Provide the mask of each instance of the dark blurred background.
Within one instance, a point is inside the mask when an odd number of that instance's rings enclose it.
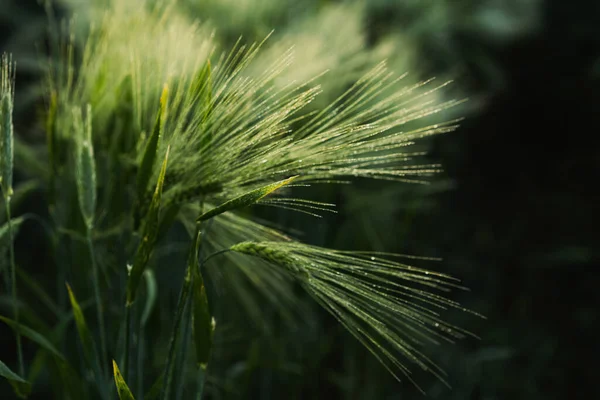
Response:
[[[316,221],[286,214],[284,223],[303,229],[306,241],[337,248],[384,250],[444,258],[443,262],[421,265],[459,276],[471,291],[453,296],[466,306],[488,317],[484,320],[458,312],[447,317],[455,324],[466,328],[481,337],[431,349],[427,352],[448,371],[452,391],[425,375],[416,374],[431,399],[600,399],[596,363],[600,347],[594,340],[600,334],[599,245],[600,197],[598,188],[600,167],[599,125],[600,105],[600,1],[464,1],[455,0],[443,24],[430,24],[413,34],[427,76],[450,70],[462,92],[470,99],[468,115],[456,132],[433,138],[429,158],[444,165],[445,172],[427,186],[362,182],[319,194],[324,199],[335,199],[341,206],[341,213]],[[245,360],[225,370],[227,375],[214,377],[211,397],[263,398],[417,399],[423,397],[407,383],[399,384],[331,318],[323,313],[297,332],[254,337]],[[18,63],[20,54],[35,54],[35,41],[43,37],[44,12],[36,1],[0,1],[0,49],[14,52]],[[367,9],[365,23],[369,43],[376,43],[380,36],[412,26],[431,2],[375,1]],[[19,71],[17,87],[28,88],[28,95],[21,96],[17,124],[20,132],[29,132],[31,116],[37,110],[35,84],[40,73],[25,61]],[[10,390],[3,382],[0,391]],[[21,247],[28,239],[20,237]]]

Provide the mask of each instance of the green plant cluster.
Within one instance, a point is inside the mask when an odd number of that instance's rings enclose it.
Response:
[[[336,251],[300,243],[286,227],[274,227],[245,213],[248,206],[261,205],[300,212],[311,218],[334,211],[335,205],[302,197],[303,190],[312,185],[351,183],[362,178],[397,182],[423,182],[441,170],[439,165],[422,160],[423,151],[414,147],[425,138],[456,129],[457,118],[434,123],[429,119],[462,102],[439,96],[446,82],[409,81],[382,62],[369,65],[375,52],[336,44],[332,53],[323,37],[343,37],[332,27],[351,10],[362,10],[363,4],[330,5],[319,24],[330,32],[310,32],[311,24],[299,25],[281,38],[274,35],[246,45],[241,39],[225,49],[209,22],[190,20],[176,1],[97,0],[90,3],[68,2],[76,16],[65,21],[55,18],[49,2],[49,58],[43,62],[46,71],[43,120],[46,142],[41,148],[13,140],[14,64],[8,55],[2,59],[0,164],[7,223],[0,228],[2,245],[8,249],[10,262],[2,271],[10,294],[13,315],[0,317],[16,334],[17,368],[1,362],[0,371],[21,398],[29,395],[42,375],[51,376],[56,399],[202,398],[221,332],[219,296],[208,289],[208,282],[215,281],[259,325],[264,317],[256,292],[273,304],[283,319],[294,321],[303,313],[294,289],[298,285],[332,315],[398,379],[412,380],[411,365],[426,370],[445,383],[444,372],[422,351],[423,345],[462,338],[470,333],[444,321],[440,313],[449,308],[468,311],[437,292],[461,287],[453,277],[399,263],[392,254]],[[29,275],[27,265],[16,265],[12,239],[25,218],[45,228],[48,242],[48,266],[54,270],[58,287],[49,290]],[[11,216],[11,199],[29,191],[32,184],[42,189],[48,216]],[[53,312],[52,318],[40,318],[18,299],[23,285]],[[166,299],[179,290],[178,301],[162,316],[155,310],[158,299]],[[13,168],[27,170],[29,179],[12,188]],[[33,357],[23,357],[23,337],[39,346]],[[161,329],[149,329],[148,320],[161,317]],[[174,289],[156,277],[167,275],[178,284]],[[176,253],[166,263],[160,252]],[[298,41],[298,52],[289,46]]]

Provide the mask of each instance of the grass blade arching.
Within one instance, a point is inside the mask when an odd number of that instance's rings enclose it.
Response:
[[[18,323],[14,320],[0,315],[0,320],[6,324],[14,330],[14,331],[38,344],[41,347],[49,352],[54,356],[61,360],[66,361],[65,357],[62,354],[49,340],[39,333],[32,329],[28,327]]]
[[[4,377],[10,384],[13,388],[16,395],[21,398],[27,398],[27,397],[31,391],[31,385],[24,379],[15,373],[5,364],[0,360],[0,376]]]

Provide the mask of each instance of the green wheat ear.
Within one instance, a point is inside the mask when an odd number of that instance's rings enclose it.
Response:
[[[12,117],[14,104],[14,88],[15,66],[10,55],[4,54],[1,59],[0,64],[0,171],[0,185],[5,198],[11,198],[13,191],[12,183],[13,179],[13,144],[14,138]]]
[[[390,259],[381,258],[378,254],[343,252],[306,245],[295,242],[244,242],[231,246],[230,250],[260,258],[268,263],[285,269],[298,279],[306,291],[329,312],[376,357],[397,380],[404,376],[420,388],[412,378],[406,360],[430,372],[448,386],[444,372],[418,348],[424,343],[437,344],[441,341],[451,342],[472,334],[441,319],[437,310],[453,308],[479,315],[463,308],[457,303],[431,292],[436,289],[444,291],[454,288],[461,288],[456,279],[447,275],[433,272],[403,264]]]

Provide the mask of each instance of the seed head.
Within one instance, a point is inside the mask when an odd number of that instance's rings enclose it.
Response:
[[[308,273],[305,268],[294,259],[290,254],[270,246],[266,243],[251,242],[243,242],[235,245],[230,248],[233,251],[257,257],[262,259],[268,262],[282,267],[286,269],[296,277],[308,277]]]
[[[353,334],[398,379],[403,376],[412,381],[406,360],[430,372],[446,384],[445,373],[418,348],[424,343],[438,344],[442,340],[449,342],[472,334],[460,328],[444,322],[437,311],[449,308],[455,308],[472,313],[453,301],[433,293],[435,289],[446,290],[460,287],[456,279],[446,275],[409,266],[395,261],[364,253],[343,252],[306,245],[296,242],[244,242],[231,246],[231,250],[257,257],[269,263],[285,268],[299,278],[305,290]]]

